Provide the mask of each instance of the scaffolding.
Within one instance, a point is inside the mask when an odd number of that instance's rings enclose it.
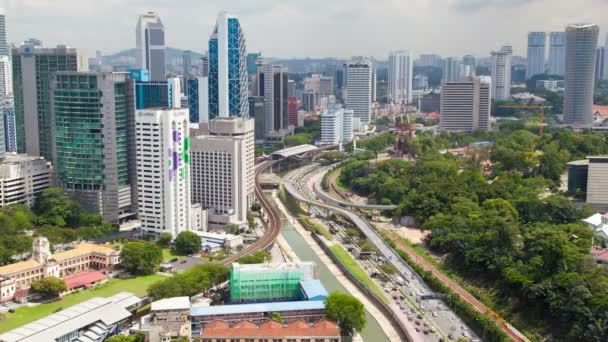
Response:
[[[303,262],[301,263],[272,263],[243,265],[236,263],[232,263],[230,274],[230,298],[233,303],[265,301],[273,301],[296,300],[300,299],[300,281],[307,280],[311,280],[315,278],[314,269],[314,263],[310,262]]]

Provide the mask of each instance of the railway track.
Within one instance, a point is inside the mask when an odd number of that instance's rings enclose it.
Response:
[[[255,170],[255,195],[268,218],[267,226],[263,236],[241,251],[222,260],[223,264],[228,265],[240,258],[251,254],[257,251],[263,250],[270,247],[280,232],[280,218],[278,213],[275,209],[264,196],[262,189],[259,182],[259,176],[266,170],[273,165],[277,161],[267,161],[258,165]]]

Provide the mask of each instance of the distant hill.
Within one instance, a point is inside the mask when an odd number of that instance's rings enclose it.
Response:
[[[136,48],[120,51],[114,54],[103,56],[104,63],[111,65],[131,66],[135,66]],[[165,51],[167,64],[171,64],[175,61],[179,61],[181,64],[182,56],[185,50],[169,47],[167,47]],[[197,52],[191,51],[193,63],[201,58],[202,54]]]

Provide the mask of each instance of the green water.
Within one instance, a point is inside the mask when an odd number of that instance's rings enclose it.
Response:
[[[317,267],[317,272],[321,281],[326,288],[328,292],[339,291],[347,294],[348,292],[339,282],[327,267],[288,221],[287,221],[281,213],[282,227],[282,235],[299,258],[304,261],[312,261],[316,263]],[[390,341],[385,334],[378,322],[372,317],[370,313],[366,310],[367,323],[364,329],[361,333],[361,336],[365,342],[379,342]]]

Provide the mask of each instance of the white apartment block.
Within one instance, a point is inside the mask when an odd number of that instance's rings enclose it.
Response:
[[[489,130],[490,105],[490,91],[491,85],[483,79],[478,77],[469,77],[458,81],[443,82],[441,92],[441,106],[440,125],[439,125],[441,131],[462,132],[470,133],[477,130]]]
[[[340,105],[329,105],[321,115],[321,143],[333,144],[346,143],[353,140],[353,110],[346,110]]]
[[[361,57],[357,57],[348,63],[346,69],[346,108],[352,110],[355,118],[359,118],[362,125],[367,125],[371,123],[372,119],[371,103],[372,101],[372,79],[373,67],[371,63],[368,59]]]
[[[12,69],[11,60],[9,56],[0,56],[0,96],[4,97],[13,94],[12,75]]]
[[[392,101],[399,104],[405,102],[409,103],[412,101],[413,67],[413,59],[411,53],[406,51],[398,51],[389,53],[388,68],[388,91]]]
[[[137,111],[135,121],[137,176],[137,189],[138,207],[142,230],[157,237],[164,232],[171,233],[175,238],[180,232],[190,230],[191,220],[190,181],[189,129],[188,127],[189,119],[188,109],[152,109]]]
[[[4,161],[0,162],[0,207],[7,206],[13,204],[24,204],[30,207],[34,204],[35,198],[39,193],[50,186],[51,182],[51,174],[47,161],[40,157],[34,157],[12,153],[7,153]]]
[[[176,109],[181,108],[181,83],[180,78],[175,77],[167,79],[170,99],[170,104],[171,108],[175,108]]]
[[[511,74],[511,66],[512,46],[504,46],[498,51],[491,51],[492,60],[491,67],[492,99],[499,100],[508,100],[510,96]]]
[[[247,223],[247,212],[253,202],[254,194],[254,120],[240,117],[218,118],[210,120],[208,129],[203,128],[200,135],[192,137],[191,144],[192,180],[192,202],[201,204],[203,208],[208,210],[209,229],[222,228],[232,224],[244,227]]]

